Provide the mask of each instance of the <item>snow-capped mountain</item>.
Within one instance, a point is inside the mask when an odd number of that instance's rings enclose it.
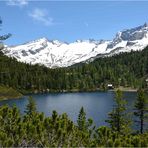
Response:
[[[136,51],[137,50],[141,50],[148,45],[148,24],[145,23],[144,25],[134,28],[121,31],[117,33],[115,38],[111,41],[99,40],[101,41],[91,40],[77,40],[77,41],[73,43],[69,43],[61,42],[57,40],[53,40],[51,41],[45,38],[42,38],[22,45],[7,47],[3,49],[3,53],[8,56],[16,58],[19,61],[27,63],[44,65],[51,68],[60,67],[65,67],[70,66],[77,63],[84,62],[90,60],[92,60],[99,56],[111,56],[115,54],[119,54],[121,52],[129,52],[132,50]]]

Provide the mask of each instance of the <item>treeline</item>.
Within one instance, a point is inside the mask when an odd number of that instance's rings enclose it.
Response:
[[[36,107],[34,100],[30,98],[25,110],[25,114],[21,116],[17,107],[15,106],[11,108],[7,106],[0,106],[0,147],[148,147],[148,129],[143,130],[145,126],[146,121],[146,117],[148,108],[146,101],[147,99],[143,91],[141,90],[138,91],[138,96],[134,109],[134,114],[137,118],[136,124],[138,123],[139,127],[139,131],[134,131],[130,128],[131,126],[131,120],[127,113],[126,106],[126,101],[122,97],[122,92],[118,90],[115,96],[115,105],[109,115],[107,122],[109,123],[109,127],[104,126],[96,128],[93,123],[93,119],[87,119],[85,111],[83,107],[80,110],[76,124],[71,121],[68,117],[66,113],[60,115],[54,110],[51,117],[45,117],[44,113],[37,112]]]
[[[140,88],[147,88],[146,80],[148,77],[148,47],[141,51],[137,51],[129,53],[124,53],[111,57],[99,58],[92,62],[88,64],[83,64],[83,63],[75,65],[71,67],[65,68],[50,69],[43,66],[37,65],[32,65],[18,62],[13,58],[9,58],[1,52],[0,55],[0,85],[5,85],[9,87],[12,87],[23,92],[27,91],[33,92],[35,91],[39,92],[52,91],[83,91],[87,90],[106,89],[107,83],[112,83],[116,87],[121,86],[125,87]]]

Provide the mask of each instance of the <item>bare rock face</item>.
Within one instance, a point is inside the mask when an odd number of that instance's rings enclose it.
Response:
[[[61,42],[57,40],[49,40],[45,38],[43,38],[26,43],[22,45],[7,47],[7,46],[1,51],[7,56],[16,58],[19,61],[27,63],[44,65],[45,66],[51,68],[63,67],[67,67],[77,63],[84,62],[92,61],[98,57],[111,56],[115,54],[118,54],[122,52],[130,52],[131,50],[135,51],[137,50],[141,50],[148,45],[148,25],[146,22],[144,25],[130,29],[124,30],[117,33],[115,37],[112,41],[102,40],[97,41],[93,39],[87,40],[78,40],[75,42],[71,43]]]

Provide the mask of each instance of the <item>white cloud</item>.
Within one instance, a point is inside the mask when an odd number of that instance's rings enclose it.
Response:
[[[8,0],[7,3],[7,5],[12,6],[17,6],[21,7],[27,5],[28,5],[28,0]]]
[[[49,17],[48,13],[46,9],[42,9],[36,8],[31,12],[30,11],[29,16],[33,18],[34,20],[42,23],[47,26],[49,26],[53,25],[53,18]]]

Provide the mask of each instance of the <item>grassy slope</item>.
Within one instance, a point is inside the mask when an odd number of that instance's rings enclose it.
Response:
[[[0,86],[0,100],[8,99],[13,98],[18,98],[22,96],[22,94],[17,91],[18,90],[15,90],[12,88],[4,86]]]

